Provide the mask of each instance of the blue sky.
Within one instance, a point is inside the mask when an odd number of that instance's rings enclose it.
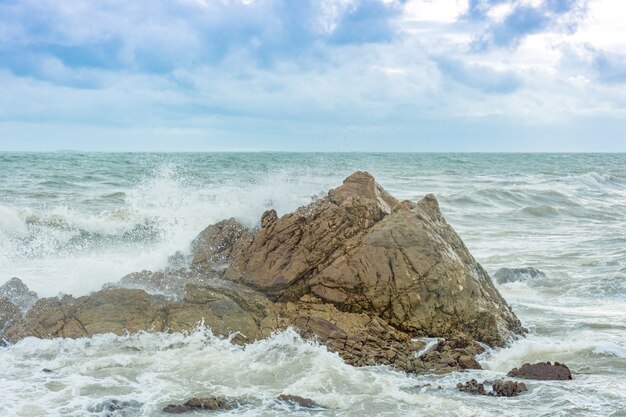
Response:
[[[526,151],[626,151],[626,2],[613,0],[59,0],[1,0],[0,5],[0,150],[201,150]]]

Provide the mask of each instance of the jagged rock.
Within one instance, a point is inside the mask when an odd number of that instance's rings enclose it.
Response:
[[[572,378],[571,372],[567,366],[558,362],[551,364],[551,362],[538,362],[540,363],[533,364],[525,363],[519,368],[513,368],[506,376],[526,379],[543,380],[571,380]]]
[[[19,308],[22,314],[26,313],[35,303],[38,299],[37,294],[29,289],[20,279],[13,277],[2,285],[0,288],[0,297],[3,297],[7,299],[12,303]]]
[[[466,392],[476,395],[488,395],[484,388],[484,384],[478,383],[476,379],[472,379],[464,384],[460,383],[456,384],[459,391]]]
[[[0,297],[0,337],[4,332],[4,331],[20,318],[22,315],[20,309],[8,299],[5,297]]]
[[[222,239],[224,226],[203,232],[204,241],[234,242],[230,251],[219,245],[219,254],[224,256],[224,277],[257,289],[276,301],[296,301],[304,295],[311,294],[343,311],[374,313],[396,328],[415,336],[452,336],[459,332],[466,332],[476,339],[494,346],[501,346],[510,335],[525,332],[520,322],[494,286],[485,270],[476,262],[456,233],[444,220],[435,197],[430,194],[417,204],[406,201],[400,203],[380,187],[368,173],[357,172],[346,179],[343,185],[329,192],[327,196],[290,214],[268,223],[254,234],[230,233],[228,239]],[[198,259],[213,258],[212,252],[207,256],[196,253]]]
[[[279,401],[305,408],[321,408],[321,406],[317,403],[311,399],[305,398],[300,396],[283,394],[277,397]]]
[[[493,276],[499,284],[514,282],[528,282],[540,279],[546,278],[545,273],[535,268],[531,267],[526,267],[522,268],[501,268],[495,272]]]
[[[77,298],[70,297],[40,299],[27,314],[6,330],[7,339],[14,341],[27,336],[50,337],[80,337],[100,333],[189,330],[202,320],[216,334],[225,336],[239,332],[232,340],[238,344],[268,337],[272,331],[294,326],[305,337],[314,338],[355,366],[386,364],[408,372],[437,373],[481,368],[474,356],[484,350],[476,340],[495,346],[502,345],[510,335],[523,332],[520,322],[500,295],[485,271],[474,259],[458,236],[442,217],[436,199],[430,194],[418,203],[399,202],[378,185],[368,173],[356,172],[325,197],[280,218],[271,210],[264,213],[259,230],[249,231],[232,219],[207,227],[193,243],[193,268],[131,274],[95,293]],[[441,341],[428,350],[419,337],[441,337]]]
[[[526,385],[522,382],[509,381],[505,381],[498,379],[492,384],[492,392],[489,394],[496,396],[513,397],[519,395],[520,393],[528,391]]]
[[[221,272],[226,266],[234,244],[238,241],[250,237],[252,233],[234,219],[232,218],[209,226],[201,232],[191,244],[193,255],[192,264],[197,267],[201,266],[213,272]]]
[[[527,388],[525,384],[512,381],[505,381],[498,379],[491,383],[489,381],[485,381],[482,383],[478,383],[474,378],[464,384],[458,382],[457,387],[458,391],[467,392],[476,395],[486,395],[502,397],[513,397],[518,395],[523,392],[527,391]],[[492,391],[488,392],[483,387],[488,384],[492,384]]]
[[[201,398],[196,398],[194,397],[187,400],[184,404],[180,405],[170,404],[163,408],[163,412],[173,414],[180,414],[200,410],[233,410],[233,405],[228,400],[219,397]]]

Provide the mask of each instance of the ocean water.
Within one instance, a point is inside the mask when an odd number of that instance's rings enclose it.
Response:
[[[205,226],[231,216],[253,228],[264,210],[274,207],[281,215],[317,198],[356,170],[367,170],[397,198],[417,200],[430,191],[438,197],[444,216],[463,238],[473,255],[492,273],[501,267],[538,267],[547,277],[533,281],[502,284],[499,289],[531,333],[507,348],[488,351],[480,358],[485,370],[441,376],[410,376],[385,367],[354,368],[344,364],[338,356],[288,330],[244,348],[233,346],[203,328],[186,335],[145,334],[122,336],[103,335],[80,340],[40,340],[30,338],[0,350],[0,416],[159,416],[164,405],[193,396],[221,395],[239,399],[241,406],[224,414],[242,416],[626,416],[626,154],[300,154],[278,153],[144,154],[69,153],[0,153],[0,283],[16,275],[41,296],[83,295],[136,270],[166,268],[170,254],[189,251],[189,243]],[[457,381],[500,377],[514,366],[541,360],[566,362],[575,374],[572,382],[528,382],[529,392],[515,398],[476,397],[455,391]],[[311,411],[288,408],[273,400],[282,393],[310,397],[328,409]],[[110,412],[111,399],[125,406]]]

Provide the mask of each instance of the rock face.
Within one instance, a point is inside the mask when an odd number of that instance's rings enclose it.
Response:
[[[526,379],[543,380],[571,380],[572,378],[571,372],[567,366],[558,362],[552,364],[549,362],[541,362],[534,364],[527,363],[523,364],[521,368],[513,368],[506,376]]]
[[[258,231],[249,231],[232,218],[208,227],[193,241],[193,262],[190,269],[133,273],[99,291],[80,298],[66,297],[39,300],[25,316],[7,329],[6,336],[13,341],[27,336],[50,337],[78,337],[107,332],[174,331],[192,329],[201,319],[216,334],[226,336],[239,332],[233,341],[243,343],[266,337],[274,330],[295,327],[303,336],[316,339],[349,363],[357,366],[386,364],[414,373],[443,373],[455,370],[481,369],[474,356],[484,350],[477,341],[500,347],[513,335],[525,332],[520,322],[500,295],[486,272],[473,258],[457,234],[444,220],[435,197],[428,195],[418,203],[399,202],[376,183],[371,175],[358,171],[325,197],[280,218],[273,209],[263,213]],[[428,349],[421,337],[442,338]]]
[[[452,336],[463,331],[476,339],[494,346],[501,346],[510,335],[523,332],[522,326],[498,292],[485,271],[473,258],[459,237],[445,221],[434,196],[428,195],[417,204],[406,201],[400,203],[377,184],[372,176],[363,172],[357,172],[345,180],[343,185],[329,192],[328,196],[281,218],[263,222],[264,226],[255,234],[244,233],[229,220],[215,226],[214,236],[207,230],[203,235],[204,246],[219,249],[215,252],[198,251],[194,258],[203,263],[206,258],[224,260],[230,265],[221,272],[224,278],[255,288],[275,301],[296,301],[308,294],[343,311],[355,313],[364,312],[378,316],[395,328],[414,336]],[[233,243],[230,248],[224,249],[224,242]]]
[[[499,284],[514,282],[530,282],[539,279],[547,278],[546,277],[545,273],[535,268],[531,267],[524,267],[522,268],[501,268],[494,273],[494,277]]]
[[[0,336],[2,335],[6,328],[10,327],[14,323],[21,317],[21,313],[19,308],[8,299],[4,297],[0,297]]]

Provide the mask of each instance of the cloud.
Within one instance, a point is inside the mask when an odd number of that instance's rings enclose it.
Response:
[[[599,79],[603,82],[611,84],[613,83],[620,84],[626,84],[626,55],[623,54],[611,53],[603,51],[597,51],[593,60],[593,65],[598,74]]]
[[[435,59],[442,73],[454,80],[462,84],[488,93],[507,94],[514,92],[520,87],[522,83],[519,77],[511,71],[503,71],[494,69],[488,66],[479,64],[465,63],[457,59],[452,59],[445,57],[436,57]]]
[[[486,50],[492,47],[509,47],[516,46],[527,36],[545,31],[561,31],[570,32],[575,31],[577,24],[585,17],[587,10],[587,0],[543,0],[539,2],[494,0],[471,0],[467,16],[470,20],[483,22],[487,23],[487,28],[475,39],[473,46],[475,50]]]

